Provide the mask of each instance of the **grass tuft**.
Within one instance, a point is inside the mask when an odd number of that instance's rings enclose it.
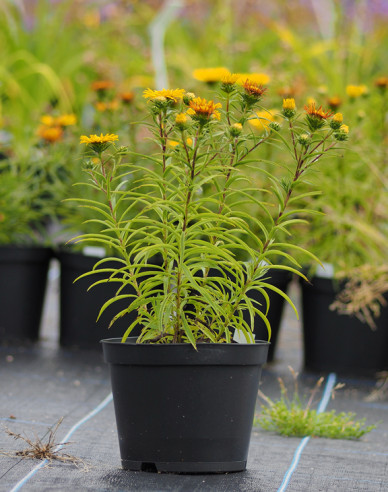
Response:
[[[356,414],[352,412],[342,412],[338,413],[334,410],[318,413],[317,410],[311,408],[313,403],[314,397],[322,384],[323,378],[319,379],[316,384],[307,403],[304,398],[300,398],[298,386],[298,374],[294,372],[292,368],[289,368],[293,376],[294,382],[294,390],[291,397],[288,396],[288,392],[283,380],[278,378],[281,391],[281,397],[279,401],[274,401],[269,398],[259,390],[259,396],[266,402],[262,406],[261,414],[255,420],[255,425],[260,425],[264,430],[273,431],[281,435],[292,437],[304,437],[308,436],[329,438],[334,439],[358,439],[367,433],[376,428],[376,425],[365,425],[365,418],[356,420]],[[343,387],[343,384],[337,384],[333,390],[332,399],[335,395],[335,391]]]

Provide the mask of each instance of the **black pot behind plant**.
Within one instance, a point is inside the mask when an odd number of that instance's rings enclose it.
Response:
[[[109,364],[122,464],[123,469],[165,472],[190,473],[201,473],[243,471],[246,467],[247,458],[261,369],[266,360],[268,348],[268,342],[257,342],[253,344],[197,344],[197,351],[189,344],[135,344],[136,338],[129,338],[125,344],[120,343],[120,339],[110,339],[102,340],[105,361]]]
[[[125,300],[118,301],[108,308],[97,322],[98,313],[105,302],[114,296],[119,286],[119,283],[102,283],[87,291],[93,283],[104,278],[104,274],[94,274],[74,282],[79,276],[93,269],[99,258],[71,252],[59,252],[58,257],[61,266],[60,289],[60,345],[66,347],[74,347],[100,350],[99,341],[108,335],[114,337],[122,337],[126,330],[135,319],[135,312],[126,315],[115,322],[108,331],[108,327],[111,320],[117,312],[127,307],[130,300]],[[140,332],[140,328],[135,328],[132,334],[137,336]],[[129,287],[124,293],[135,293]]]
[[[341,287],[330,279],[315,277],[310,280],[312,285],[302,281],[303,322],[304,350],[304,366],[306,370],[321,372],[328,372],[332,371],[347,375],[373,376],[377,371],[388,370],[388,307],[382,308],[380,317],[376,319],[377,329],[373,330],[366,324],[354,317],[339,314],[329,309]]]
[[[0,343],[25,342],[37,341],[39,337],[39,331],[44,301],[49,263],[52,256],[51,248],[39,247],[5,246],[0,246]]]
[[[276,348],[285,301],[283,297],[270,289],[267,289],[267,293],[270,301],[270,307],[267,316],[269,322],[271,326],[271,337],[268,355],[268,363],[273,361]],[[288,271],[282,270],[271,270],[267,273],[269,278],[266,282],[276,287],[285,293],[292,278],[292,274]],[[254,331],[255,339],[260,340],[268,340],[268,330],[263,320],[257,314],[254,319]],[[259,291],[250,291],[248,296],[252,299],[261,303],[262,307],[262,311],[265,311],[266,303],[264,296]],[[246,321],[249,321],[249,316],[247,311],[245,314]]]

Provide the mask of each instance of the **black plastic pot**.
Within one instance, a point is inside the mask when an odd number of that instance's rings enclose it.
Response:
[[[270,301],[270,307],[267,316],[269,322],[271,326],[271,337],[268,355],[268,363],[273,361],[276,348],[285,301],[283,297],[270,289],[267,289],[267,293]],[[266,276],[271,277],[266,282],[276,287],[285,293],[292,278],[292,275],[289,271],[273,269],[275,270],[270,270]],[[259,340],[268,340],[268,330],[263,320],[257,314],[254,319],[254,330],[255,338]],[[266,303],[264,296],[257,291],[249,291],[249,297],[254,300],[260,302],[263,307],[262,311],[265,311]],[[247,322],[249,317],[246,311]]]
[[[97,285],[88,291],[89,287],[95,282],[104,278],[104,274],[95,274],[74,282],[79,276],[91,270],[100,258],[93,257],[71,252],[61,252],[57,254],[61,267],[60,288],[60,345],[66,347],[73,347],[100,350],[99,341],[108,335],[114,337],[122,337],[127,329],[134,320],[136,315],[134,312],[126,315],[114,323],[108,331],[108,327],[111,320],[121,309],[125,309],[130,301],[124,299],[115,303],[106,310],[97,323],[98,313],[105,302],[116,294],[119,283],[105,283]],[[135,293],[129,287],[122,293]],[[140,328],[133,331],[133,335],[137,336],[140,332]],[[112,262],[112,266],[117,267],[117,263]],[[109,267],[109,263],[103,266]]]
[[[380,317],[376,319],[377,329],[373,330],[366,324],[361,322],[357,318],[339,314],[335,311],[330,310],[330,306],[334,301],[340,287],[330,279],[314,277],[311,281],[312,285],[302,282],[304,353],[304,366],[306,370],[317,372],[329,372],[333,371],[344,375],[373,376],[377,371],[388,370],[388,307],[383,308]]]
[[[51,248],[39,247],[5,246],[0,246],[0,343],[7,342],[29,342],[38,340],[40,325],[45,293],[49,263],[52,256]]]
[[[135,336],[124,344],[118,339],[102,340],[105,361],[109,364],[122,464],[123,469],[165,472],[188,473],[219,473],[245,470],[261,369],[267,358],[268,342],[258,342],[251,344],[199,344],[197,352],[190,344],[136,344]]]

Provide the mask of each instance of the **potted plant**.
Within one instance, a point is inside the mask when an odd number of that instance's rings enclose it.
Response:
[[[23,342],[37,341],[39,334],[39,330],[44,300],[48,269],[51,256],[51,248],[44,245],[44,228],[42,222],[45,212],[41,207],[39,198],[40,192],[38,187],[36,174],[28,168],[9,160],[2,160],[0,171],[0,343]]]
[[[110,367],[122,462],[124,469],[182,472],[225,472],[245,469],[261,368],[267,357],[268,341],[255,340],[252,331],[255,316],[259,316],[270,330],[267,315],[270,308],[267,289],[276,292],[292,304],[287,295],[268,282],[272,270],[285,270],[302,276],[290,251],[302,249],[290,241],[280,242],[276,239],[301,219],[298,215],[307,211],[294,208],[295,199],[304,200],[297,190],[311,170],[342,136],[344,130],[339,128],[333,134],[324,120],[312,135],[306,135],[306,118],[321,121],[320,113],[297,117],[294,100],[286,100],[283,106],[284,130],[273,122],[267,135],[259,137],[245,128],[267,89],[247,79],[241,88],[236,87],[237,75],[228,74],[221,87],[222,104],[200,98],[181,89],[155,91],[148,89],[143,93],[150,105],[150,118],[147,124],[152,140],[148,154],[136,154],[124,147],[115,147],[115,134],[83,136],[80,141],[87,147],[85,169],[91,187],[102,192],[103,200],[77,200],[94,212],[93,222],[101,227],[100,233],[78,235],[73,241],[98,243],[116,252],[115,256],[102,259],[84,277],[109,272],[109,277],[94,283],[113,283],[117,288],[116,294],[103,305],[99,314],[124,299],[127,305],[113,317],[111,324],[128,313],[135,312],[136,318],[120,338],[102,340],[104,356]],[[264,190],[251,186],[249,168],[260,169],[260,148],[268,142],[284,145],[284,162],[272,165],[283,170],[282,177],[268,172],[272,188]],[[263,294],[265,309],[248,295],[252,290]],[[140,336],[131,338],[132,329],[141,325]],[[125,293],[123,289],[129,285],[135,293]],[[130,155],[130,162],[122,160],[125,155]],[[156,257],[161,257],[160,265],[155,265]],[[308,150],[305,144],[307,140],[312,143]],[[278,213],[269,211],[275,205]]]
[[[351,149],[333,159],[320,172],[318,178],[324,191],[324,196],[315,198],[315,207],[325,215],[312,217],[308,230],[301,230],[300,238],[305,247],[316,254],[325,264],[325,269],[310,267],[310,283],[302,282],[303,319],[305,368],[314,371],[335,371],[343,374],[373,376],[376,372],[388,369],[388,358],[386,348],[388,341],[388,310],[387,306],[388,278],[386,268],[387,249],[386,230],[387,207],[386,148],[385,140],[386,128],[383,117],[388,79],[380,78],[368,97],[361,95],[367,92],[366,86],[347,86],[348,100],[338,98],[337,105],[342,104],[348,114],[353,115],[354,123],[358,120]],[[330,346],[334,336],[336,341],[335,347]],[[337,180],[331,179],[335,173]]]

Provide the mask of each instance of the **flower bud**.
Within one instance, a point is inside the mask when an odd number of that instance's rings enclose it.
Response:
[[[279,132],[281,128],[281,125],[277,122],[273,122],[275,121],[268,123],[268,127],[272,130],[277,131],[275,132]]]
[[[339,129],[339,130],[334,133],[334,136],[337,141],[344,141],[348,139],[349,129],[348,125],[342,124]]]
[[[330,122],[330,127],[335,130],[338,130],[343,122],[343,117],[342,113],[336,113],[332,118]]]
[[[187,118],[186,114],[182,113],[180,113],[176,115],[175,122],[177,128],[181,131],[185,130],[185,129],[187,126]]]
[[[242,128],[242,124],[240,123],[235,123],[231,125],[230,129],[230,133],[232,137],[237,137],[241,134]]]
[[[311,140],[311,136],[309,134],[305,133],[300,135],[299,135],[297,139],[298,142],[301,146],[306,147],[310,144]]]
[[[190,102],[191,101],[196,98],[196,96],[195,94],[191,92],[188,92],[183,95],[183,101],[185,105],[189,106]]]
[[[294,98],[286,98],[288,99],[283,99],[283,115],[288,119],[290,119],[294,117],[296,113],[296,107]]]

